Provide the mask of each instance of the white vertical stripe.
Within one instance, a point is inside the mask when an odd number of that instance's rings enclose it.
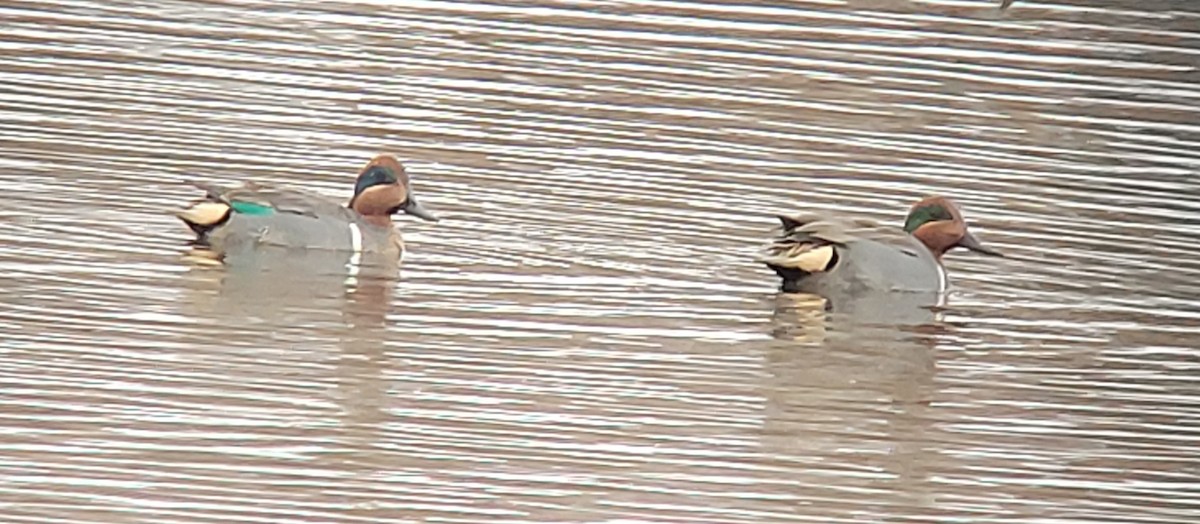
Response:
[[[938,286],[938,300],[937,307],[946,306],[948,290],[949,285],[948,276],[944,266],[940,264],[937,264],[938,278],[939,281]]]
[[[360,266],[362,257],[363,243],[363,238],[361,230],[356,223],[351,222],[349,226],[351,241],[352,254],[347,265],[347,269],[349,274],[345,284],[352,287],[357,285],[357,279],[355,278],[360,271]]]
[[[363,249],[363,237],[360,227],[355,223],[351,222],[349,225],[351,236],[351,242],[352,252],[361,253]]]

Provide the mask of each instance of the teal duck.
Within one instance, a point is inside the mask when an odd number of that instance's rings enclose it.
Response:
[[[218,256],[265,246],[372,253],[401,257],[405,247],[392,222],[392,215],[401,212],[431,221],[439,220],[414,199],[405,167],[391,154],[381,154],[372,159],[360,172],[355,183],[353,196],[346,205],[308,191],[249,182],[240,187],[230,188],[199,182],[192,184],[205,191],[205,197],[176,214],[197,236],[197,243],[208,247]]]
[[[779,233],[759,260],[777,273],[782,280],[781,290],[785,292],[804,292],[829,297],[895,291],[944,292],[949,284],[941,259],[949,250],[958,247],[993,256],[1005,256],[983,245],[969,230],[958,206],[947,197],[933,196],[914,204],[909,212],[902,230],[890,230],[866,225],[861,221],[812,215],[780,216],[781,226]]]

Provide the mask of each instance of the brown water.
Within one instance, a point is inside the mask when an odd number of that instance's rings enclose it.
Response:
[[[1200,522],[1200,302],[1200,5],[1191,0],[1018,0],[1007,12],[984,0],[449,2],[129,1],[6,2],[0,6],[0,519],[11,523],[518,522]],[[346,199],[354,172],[378,150],[404,157],[424,203],[444,218],[439,225],[401,219],[409,250],[399,278],[308,270],[299,262],[285,273],[208,266],[187,258],[189,234],[169,212],[199,196],[185,179],[281,181]],[[946,260],[956,289],[944,312],[874,322],[825,315],[810,298],[776,295],[774,276],[752,261],[779,211],[837,211],[898,224],[910,202],[933,191],[956,196],[977,233],[1010,259],[955,253]]]

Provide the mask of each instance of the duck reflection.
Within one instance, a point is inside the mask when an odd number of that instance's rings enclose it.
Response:
[[[302,438],[317,451],[308,458],[313,466],[349,479],[359,479],[366,486],[382,472],[393,470],[382,451],[390,416],[387,343],[389,313],[400,273],[396,256],[355,256],[345,252],[313,250],[261,249],[226,257],[219,264],[202,248],[187,254],[192,263],[188,306],[197,321],[212,324],[211,335],[220,341],[225,353],[217,357],[228,363],[254,361],[254,380],[302,393],[294,407],[276,415],[287,422],[277,430],[291,438]]]
[[[862,503],[848,495],[865,489],[904,500],[880,500],[880,504],[926,505],[931,491],[929,471],[938,458],[928,443],[932,424],[928,406],[936,390],[934,349],[942,330],[938,311],[928,306],[931,297],[897,294],[836,303],[815,295],[784,293],[776,295],[770,331],[773,338],[765,349],[768,379],[765,384],[766,410],[762,444],[766,454],[811,465],[812,476],[798,480],[804,492],[797,500],[829,499],[852,505]]]
[[[357,254],[328,250],[295,250],[280,248],[262,248],[217,260],[210,250],[196,247],[184,257],[193,264],[194,284],[190,304],[201,314],[212,315],[221,321],[238,325],[252,322],[283,327],[328,324],[333,314],[342,314],[349,325],[381,324],[392,291],[399,276],[399,263],[395,258],[377,254]]]
[[[897,330],[903,327],[912,332],[925,331],[940,323],[945,302],[944,294],[934,292],[906,292],[902,293],[884,293],[847,297],[829,298],[807,293],[780,293],[775,296],[772,319],[772,336],[777,339],[820,343],[830,332],[859,337],[867,333],[883,329]]]
[[[375,254],[357,254],[328,250],[296,250],[267,248],[231,255],[217,262],[210,251],[198,247],[185,256],[192,264],[187,308],[196,321],[212,324],[212,334],[229,346],[242,347],[278,358],[281,365],[303,359],[307,365],[289,368],[289,373],[327,373],[332,359],[338,387],[333,392],[350,426],[372,423],[380,419],[385,389],[380,378],[387,332],[386,318],[400,273],[397,258]],[[330,383],[330,376],[307,377],[312,383]]]

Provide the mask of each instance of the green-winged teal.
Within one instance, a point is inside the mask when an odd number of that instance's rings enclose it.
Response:
[[[951,248],[960,247],[995,256],[1002,254],[984,246],[970,233],[959,209],[954,202],[944,197],[933,196],[914,204],[910,210],[902,230],[867,227],[861,222],[809,215],[779,217],[782,223],[781,231],[760,260],[782,277],[781,290],[785,292],[805,292],[825,296],[849,296],[891,291],[942,292],[949,286],[941,258]]]
[[[353,197],[344,205],[321,195],[298,189],[272,187],[251,182],[236,188],[226,188],[204,183],[192,183],[207,192],[206,197],[176,214],[197,234],[197,241],[208,246],[219,256],[263,246],[332,250],[402,256],[404,245],[392,222],[391,215],[401,211],[429,221],[439,220],[413,198],[407,174],[402,164],[392,154],[381,154],[372,159],[357,176]]]

